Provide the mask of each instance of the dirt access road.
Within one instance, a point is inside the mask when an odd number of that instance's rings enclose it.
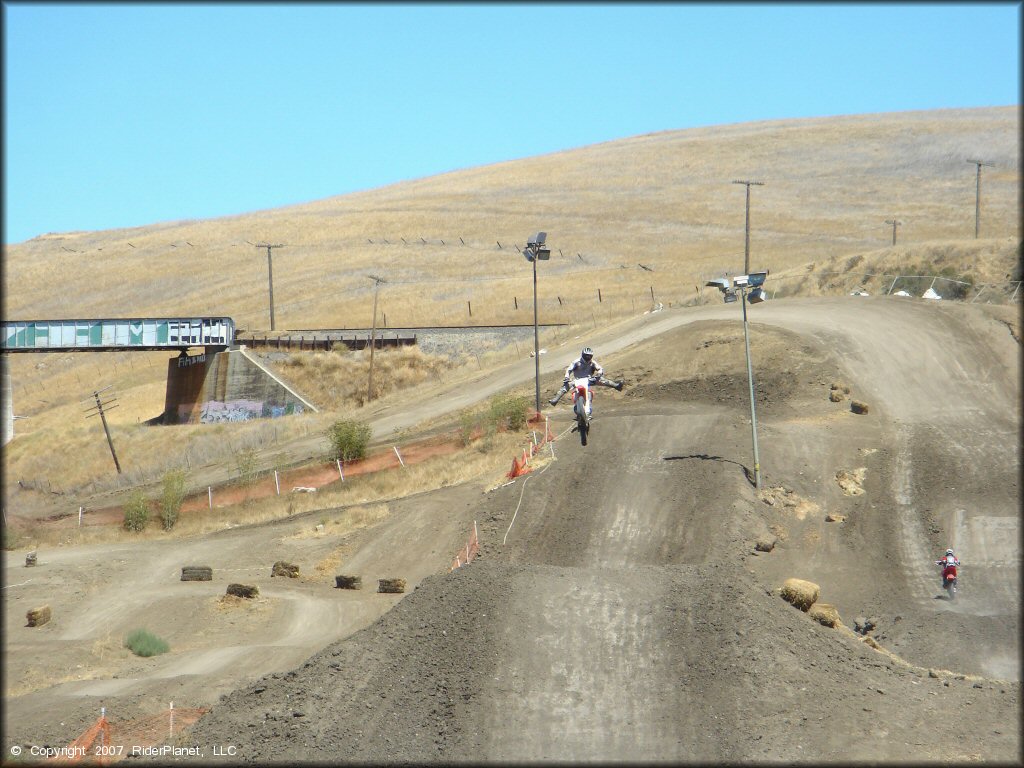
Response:
[[[344,566],[383,576],[404,568],[417,589],[403,598],[335,591],[323,580],[270,582],[269,563],[292,556],[309,572],[340,545],[329,536],[309,536],[312,519],[232,531],[151,551],[72,548],[52,553],[51,582],[6,590],[5,668],[8,673],[77,660],[96,676],[6,699],[5,750],[12,744],[67,743],[70,725],[92,719],[99,705],[154,710],[166,698],[214,706],[185,739],[193,745],[233,744],[236,761],[392,761],[781,760],[794,761],[1019,759],[1019,346],[1010,330],[1016,313],[999,318],[980,308],[888,297],[772,301],[751,312],[764,493],[750,486],[750,424],[738,307],[720,306],[657,313],[588,339],[608,370],[630,382],[623,394],[600,391],[591,443],[583,449],[570,433],[555,445],[556,460],[494,493],[469,484],[394,503],[387,518],[345,541]],[[176,568],[199,557],[218,568],[262,567],[263,604],[225,608],[216,603],[224,583],[179,583]],[[850,628],[860,616],[872,618],[871,638],[896,656],[874,650],[848,629],[823,628],[773,593],[790,575],[814,581]],[[174,653],[148,660],[109,655],[117,678],[100,669],[104,632],[120,637],[141,614],[169,634]],[[424,414],[462,406],[491,387],[532,379],[532,362],[421,406]],[[25,606],[64,590],[77,618],[37,630],[22,627]],[[932,561],[950,543],[964,562],[964,590],[955,603],[942,599]],[[471,566],[446,575],[451,554],[473,518],[479,521],[483,553]],[[871,408],[863,417],[828,399],[829,384],[840,381]],[[554,373],[573,350],[544,359],[545,393],[560,376]],[[376,430],[416,423],[424,416],[410,411],[376,422]],[[30,574],[8,552],[6,584],[16,584]],[[125,569],[108,579],[93,564],[120,561]],[[775,540],[774,551],[754,554],[757,539]],[[844,490],[835,477],[842,470],[856,480]],[[139,583],[139,557],[153,565]]]

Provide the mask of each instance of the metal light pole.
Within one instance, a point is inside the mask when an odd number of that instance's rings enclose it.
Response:
[[[741,288],[741,303],[743,307],[743,320],[746,360],[750,403],[755,484],[755,489],[761,491],[761,478],[757,434],[757,426],[754,388],[747,317],[747,295],[745,290]]]
[[[375,338],[376,318],[378,294],[380,284],[387,281],[380,277],[370,274],[369,279],[375,280],[373,311],[369,344],[370,350],[368,384],[367,402],[372,401],[373,365],[374,360]]]
[[[980,189],[981,169],[982,165],[991,167],[995,164],[977,160],[967,160],[966,162],[976,164],[977,168],[976,181],[976,205],[975,228],[975,239],[978,239],[980,226]]]
[[[528,240],[527,246],[522,253],[532,264],[533,270],[534,338],[535,342],[534,356],[535,360],[535,410],[538,415],[541,409],[540,400],[539,331],[537,292],[537,261],[550,259],[550,249],[544,247],[546,239],[546,232],[538,232]]]
[[[750,232],[750,186],[755,185],[760,186],[765,184],[759,181],[741,180],[736,180],[731,183],[738,184],[744,184],[746,188],[745,243],[744,274],[749,273]]]
[[[756,304],[764,301],[768,298],[761,286],[769,273],[765,271],[736,276],[731,287],[729,278],[717,278],[705,284],[710,287],[717,287],[722,293],[727,304],[737,301],[737,289],[740,293],[739,299],[743,306],[743,322],[746,360],[750,404],[755,487],[759,492],[762,488],[757,431],[756,408],[746,304]],[[749,287],[751,293],[746,293]]]

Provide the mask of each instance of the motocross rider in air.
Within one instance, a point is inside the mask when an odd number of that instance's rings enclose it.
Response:
[[[622,382],[616,382],[604,379],[604,371],[602,367],[594,358],[593,350],[589,346],[582,349],[580,357],[572,361],[566,368],[562,387],[549,402],[553,406],[557,404],[561,398],[570,388],[571,379],[589,377],[595,383],[614,388],[620,392],[623,386]]]

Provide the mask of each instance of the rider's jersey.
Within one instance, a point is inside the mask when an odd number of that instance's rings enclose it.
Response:
[[[954,555],[948,555],[935,562],[943,567],[943,573],[944,577],[948,573],[953,576],[957,576],[957,568],[960,564],[960,561]]]
[[[565,377],[567,380],[571,378],[599,377],[603,376],[603,368],[593,359],[589,362],[584,361],[582,356],[570,363],[565,372]]]

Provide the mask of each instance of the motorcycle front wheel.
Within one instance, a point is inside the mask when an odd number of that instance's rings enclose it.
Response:
[[[578,398],[574,404],[574,411],[577,423],[577,430],[579,433],[582,447],[587,445],[589,425],[586,414],[584,401],[583,398]]]

